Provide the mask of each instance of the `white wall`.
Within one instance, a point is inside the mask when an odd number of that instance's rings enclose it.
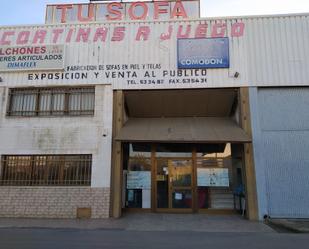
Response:
[[[6,106],[8,102],[8,88],[0,87],[0,155],[11,154],[93,154],[92,175],[91,187],[110,187],[111,157],[112,119],[112,91],[111,86],[106,85],[96,86],[95,107],[95,116],[63,117],[6,117]]]
[[[65,55],[65,73],[87,73],[87,78],[81,79],[70,79],[55,79],[55,73],[62,74],[62,70],[55,72],[37,72],[39,79],[32,75],[29,80],[28,72],[11,73],[0,73],[3,81],[0,85],[6,85],[17,84],[27,86],[31,85],[88,84],[112,84],[114,89],[147,89],[229,87],[254,86],[271,86],[308,85],[309,73],[307,69],[309,62],[308,34],[309,18],[308,14],[275,16],[204,19],[184,21],[163,21],[151,22],[147,21],[125,22],[107,22],[66,24],[32,26],[0,27],[0,44],[2,36],[7,40],[6,44],[16,47],[19,35],[23,32],[30,32],[30,36],[24,41],[22,45],[33,46],[48,44],[64,44],[66,48]],[[177,68],[177,34],[179,29],[183,35],[188,28],[189,32],[188,38],[195,38],[196,31],[200,24],[208,26],[206,34],[202,36],[208,38],[213,37],[213,30],[217,22],[226,25],[226,31],[221,35],[229,38],[230,69],[207,69],[207,76],[192,76],[174,77],[162,74],[165,70],[174,72]],[[245,32],[238,36],[232,35],[233,25],[243,23]],[[148,28],[150,32],[148,39],[138,39],[138,31],[140,27]],[[45,39],[36,41],[35,34],[41,30],[46,31]],[[86,66],[91,65],[92,69],[81,68],[76,71],[69,71],[68,66]],[[105,29],[107,33],[105,41],[101,36],[96,38],[97,31]],[[170,27],[173,31],[170,39],[162,39],[161,35],[167,33]],[[182,81],[183,79],[206,80],[207,82],[202,83]],[[117,33],[118,29],[123,29],[123,40],[117,39]],[[162,80],[163,83],[156,83],[148,82],[141,84],[140,81],[146,80]],[[53,34],[55,30],[62,30],[57,40]],[[161,68],[147,68],[147,63]],[[116,75],[122,71],[126,72],[124,77]],[[67,39],[69,32],[73,31],[71,39]],[[128,84],[128,80],[135,80],[135,84]],[[170,79],[177,79],[180,81],[169,83]],[[6,32],[13,32],[13,35],[5,36]],[[145,75],[146,70],[151,76],[154,72],[155,77]],[[234,78],[235,72],[239,72],[239,77]],[[136,77],[132,76],[133,72],[136,72]],[[201,70],[197,71],[201,75]],[[112,72],[115,76],[111,77]],[[127,75],[129,71],[131,75]]]

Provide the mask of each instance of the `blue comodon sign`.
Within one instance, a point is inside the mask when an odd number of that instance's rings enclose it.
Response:
[[[178,39],[178,69],[188,69],[211,68],[229,68],[229,38],[199,38],[197,39]]]

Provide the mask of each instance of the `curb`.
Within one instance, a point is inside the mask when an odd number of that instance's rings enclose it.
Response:
[[[271,219],[267,218],[269,219],[265,219],[265,224],[276,227],[280,229],[286,230],[295,233],[309,233],[309,229],[305,228],[306,229],[303,229],[294,225],[293,223],[286,221],[287,222],[278,221]]]

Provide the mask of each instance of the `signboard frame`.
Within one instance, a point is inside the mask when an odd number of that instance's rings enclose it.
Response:
[[[209,37],[205,38],[183,38],[177,39],[177,68],[180,69],[229,69],[230,67],[230,46],[229,37],[215,37],[217,38],[210,37],[212,38]],[[225,57],[227,58],[222,58],[223,62],[222,65],[212,64],[206,64],[204,65],[200,64],[182,65],[180,61],[182,59],[181,57],[182,53],[181,55],[180,43],[183,42],[201,41],[203,40],[209,42],[214,42],[209,45],[212,46],[217,45],[214,43],[223,42],[222,49],[220,52],[225,54],[220,55],[222,56],[220,57]],[[202,56],[206,57],[205,60],[211,60],[211,58],[207,58],[207,57],[208,56],[203,54]],[[214,58],[212,59],[217,59],[219,60],[221,58]],[[209,49],[213,49],[211,46]]]
[[[44,44],[42,45],[31,45],[23,46],[19,45],[9,46],[0,46],[0,50],[2,48],[6,48],[19,49],[24,48],[45,47],[47,50],[52,49],[57,47],[61,49],[61,52],[58,53],[62,55],[62,58],[58,60],[60,61],[58,66],[42,67],[40,67],[40,65],[37,67],[13,68],[15,67],[9,68],[1,68],[1,64],[4,63],[8,63],[8,61],[0,61],[0,72],[5,73],[28,72],[26,71],[64,71],[65,67],[66,44]],[[16,57],[21,56],[30,56],[41,55],[39,54],[29,54],[25,55],[16,53],[18,54],[6,55],[0,55],[0,57],[3,56],[12,56]],[[43,66],[47,63],[46,60],[36,60],[36,62],[43,62]],[[52,55],[50,54],[40,54],[43,56]],[[12,61],[12,63],[16,62],[17,61]],[[23,59],[22,61],[19,62],[23,62]]]

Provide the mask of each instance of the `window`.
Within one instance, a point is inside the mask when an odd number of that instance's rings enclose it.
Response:
[[[95,87],[85,87],[71,88],[67,87],[65,88],[20,88],[10,89],[10,96],[9,105],[7,113],[8,116],[68,116],[93,115],[94,113]]]
[[[1,157],[0,185],[11,186],[37,186],[54,185],[61,186],[76,185],[80,186],[81,185],[89,186],[91,183],[91,173],[92,155],[25,155],[19,156],[11,155],[7,155]]]

